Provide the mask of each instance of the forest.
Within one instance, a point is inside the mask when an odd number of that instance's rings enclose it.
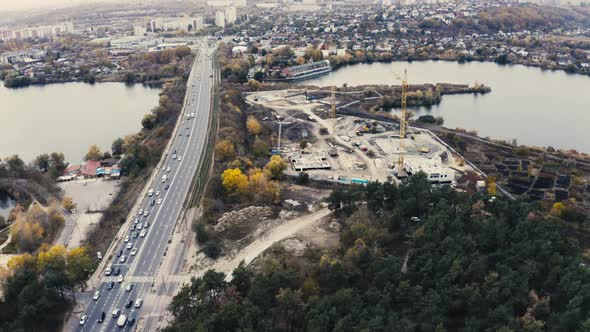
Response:
[[[335,190],[328,200],[336,218],[343,225],[339,247],[325,252],[310,248],[299,258],[277,250],[249,266],[239,265],[228,282],[224,274],[212,271],[184,286],[168,306],[175,318],[166,331],[501,331],[590,331],[590,272],[582,261],[577,243],[563,234],[562,226],[531,203],[460,193],[447,186],[433,188],[422,174],[403,180],[401,185],[374,183],[368,185]]]

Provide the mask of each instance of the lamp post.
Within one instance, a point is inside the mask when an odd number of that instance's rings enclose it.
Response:
[[[295,114],[294,114],[290,116],[281,121],[277,121],[278,125],[279,123],[278,139],[278,143],[277,150],[279,153],[280,154],[281,145],[282,127],[283,123],[284,123],[289,119],[295,116]]]

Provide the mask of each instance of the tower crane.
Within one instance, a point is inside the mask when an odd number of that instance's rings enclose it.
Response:
[[[330,117],[332,118],[336,118],[336,100],[335,87],[332,87],[331,92],[331,106]]]
[[[403,78],[398,75],[394,73],[397,79],[401,81],[402,85],[401,98],[401,112],[399,128],[400,135],[399,152],[398,160],[396,169],[398,169],[396,173],[398,177],[405,177],[406,175],[404,165],[404,141],[406,134],[406,128],[407,106],[407,95],[408,91],[407,70],[404,70],[404,74]]]

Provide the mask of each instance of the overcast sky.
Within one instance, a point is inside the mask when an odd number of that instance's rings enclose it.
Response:
[[[58,7],[60,8],[75,5],[83,4],[87,3],[104,2],[104,0],[0,0],[0,11],[8,11],[23,10],[39,8],[45,8]]]

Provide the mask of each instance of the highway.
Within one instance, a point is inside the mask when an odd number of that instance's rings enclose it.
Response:
[[[89,316],[84,325],[66,326],[64,330],[87,331],[133,331],[142,315],[149,315],[153,304],[146,301],[138,308],[134,307],[137,299],[144,299],[155,292],[162,280],[156,280],[158,269],[164,256],[175,225],[179,217],[184,202],[189,192],[190,186],[205,148],[211,107],[211,96],[214,79],[212,58],[213,50],[203,43],[193,66],[187,85],[187,98],[169,149],[163,156],[164,160],[154,180],[149,186],[155,193],[151,196],[141,197],[141,208],[149,213],[132,216],[134,222],[128,222],[123,226],[129,228],[126,234],[130,237],[127,243],[125,239],[119,239],[112,258],[112,272],[108,276],[104,274],[95,289],[101,293],[96,301],[91,296],[85,303],[85,311],[78,315],[78,319],[83,315]],[[117,327],[117,318],[113,318],[113,311],[118,309],[130,319],[135,318],[133,326]],[[138,230],[138,225],[149,222],[149,227]],[[105,317],[104,322],[97,322],[104,311]],[[131,291],[127,291],[126,286],[133,284]],[[133,302],[129,309],[124,306],[131,301]],[[112,289],[107,288],[111,282],[115,283]],[[123,281],[119,282],[119,277],[123,276]]]

